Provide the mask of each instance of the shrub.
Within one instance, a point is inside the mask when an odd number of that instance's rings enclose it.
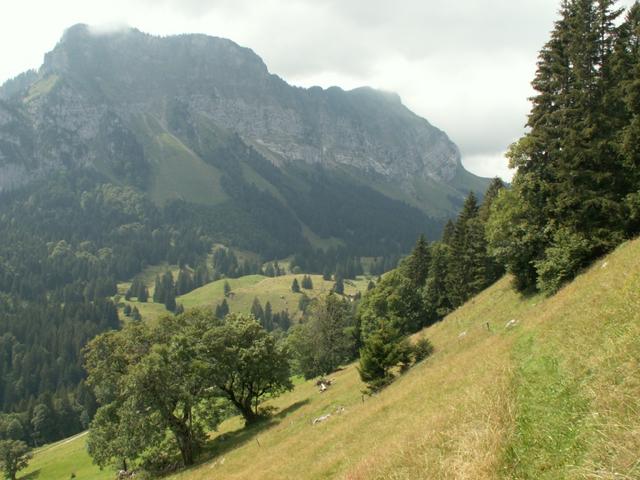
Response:
[[[433,352],[434,348],[431,342],[426,337],[422,337],[412,346],[414,361],[417,363],[425,359],[430,356]]]
[[[534,263],[538,275],[537,286],[539,289],[547,294],[554,294],[565,283],[574,277],[580,269],[584,267],[591,257],[589,241],[580,234],[568,228],[562,228],[554,233],[552,244],[545,251],[544,258]]]

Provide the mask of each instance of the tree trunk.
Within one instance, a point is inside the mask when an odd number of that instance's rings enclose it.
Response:
[[[240,402],[234,401],[233,402],[238,409],[245,420],[245,425],[250,425],[256,423],[261,417],[253,410],[250,399],[247,403]]]
[[[189,466],[194,464],[194,457],[193,444],[192,440],[190,436],[187,438],[177,438],[179,447],[181,452],[182,459],[185,466]]]
[[[187,466],[193,465],[194,461],[194,450],[193,433],[187,424],[176,420],[173,423],[171,430],[175,437],[180,450],[184,465]]]

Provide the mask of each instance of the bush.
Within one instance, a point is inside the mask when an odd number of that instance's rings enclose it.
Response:
[[[414,360],[416,364],[430,356],[433,352],[434,348],[432,344],[426,337],[422,337],[412,346]]]
[[[587,264],[591,257],[590,246],[589,241],[580,234],[568,228],[562,228],[554,233],[552,244],[545,251],[544,258],[534,263],[538,275],[537,286],[539,289],[547,294],[552,294],[559,290],[562,285],[574,277],[578,272],[582,268]]]
[[[367,384],[367,392],[372,393],[378,391],[392,382],[394,378],[393,369],[401,364],[403,370],[410,362],[410,350],[406,339],[402,339],[398,331],[391,326],[389,320],[380,321],[378,329],[368,336],[360,353],[360,363],[358,368],[362,381]]]

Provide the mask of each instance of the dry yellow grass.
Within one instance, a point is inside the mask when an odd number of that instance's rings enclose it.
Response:
[[[274,401],[273,405],[282,410],[292,409],[282,418],[277,418],[271,425],[247,435],[245,442],[238,445],[228,439],[243,433],[237,419],[225,423],[213,441],[217,454],[212,461],[177,475],[176,479],[195,480],[209,478],[293,479],[297,478],[394,479],[425,478],[495,478],[500,467],[505,440],[511,427],[510,354],[514,336],[504,330],[504,324],[516,310],[530,308],[531,301],[520,301],[510,289],[506,279],[427,332],[437,351],[431,358],[409,371],[380,394],[363,400],[362,386],[354,364],[335,374],[336,383],[325,393],[320,395],[309,381],[297,387],[295,391]],[[325,413],[333,413],[327,421],[313,426],[312,420]],[[223,448],[224,442],[231,442],[235,447],[229,451]],[[486,327],[486,322],[490,322],[491,332]]]
[[[175,480],[233,479],[393,479],[640,479],[640,241],[626,243],[553,297],[522,297],[512,291],[506,277],[439,323],[421,332],[435,345],[435,353],[376,396],[363,399],[361,382],[354,364],[334,374],[335,384],[321,395],[311,382],[299,382],[294,390],[271,402],[277,412],[270,422],[245,430],[238,418],[228,419],[214,435],[200,465],[169,477]],[[313,419],[331,412],[328,420],[312,426]],[[40,479],[56,478],[42,468]],[[505,328],[511,319],[516,320],[516,327]]]
[[[605,478],[639,478],[640,426],[640,343],[640,241],[625,244],[604,261],[598,263],[551,299],[538,296],[523,298],[511,290],[508,278],[501,281],[425,332],[435,345],[436,353],[375,397],[362,401],[357,371],[353,365],[336,375],[337,384],[321,396],[308,383],[274,402],[279,409],[296,408],[261,431],[247,435],[246,442],[218,454],[211,461],[174,477],[185,480],[211,478],[289,479],[302,478],[384,479]],[[311,425],[311,419],[334,410],[339,405],[346,409],[320,425]],[[241,427],[236,420],[223,426],[225,433]],[[512,319],[518,323],[513,329],[504,327]],[[225,443],[218,438],[213,441],[214,447]],[[554,369],[544,370],[549,358]]]

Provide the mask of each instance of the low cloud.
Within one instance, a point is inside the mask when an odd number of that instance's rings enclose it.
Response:
[[[96,36],[107,35],[122,32],[127,30],[131,28],[126,22],[122,21],[112,21],[94,25],[89,25],[88,30],[91,34]]]

